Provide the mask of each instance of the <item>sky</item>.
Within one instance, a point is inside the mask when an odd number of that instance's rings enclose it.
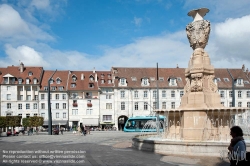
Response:
[[[157,62],[160,68],[173,68],[177,66],[181,68],[187,68],[190,57],[193,51],[189,44],[186,33],[186,25],[193,21],[193,18],[186,14],[191,10],[205,7],[210,10],[203,19],[210,21],[211,25],[211,30],[208,43],[205,49],[210,56],[212,65],[216,68],[241,68],[243,64],[250,69],[250,0],[186,0],[0,0],[0,67],[5,67],[13,65],[17,66],[22,62],[27,66],[41,66],[46,70],[94,70],[109,70],[113,67],[156,67]]]

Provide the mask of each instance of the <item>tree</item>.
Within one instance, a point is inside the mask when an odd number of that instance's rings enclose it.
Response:
[[[0,128],[6,127],[6,117],[2,117],[1,115],[0,120]]]
[[[30,125],[30,119],[28,118],[23,118],[22,121],[22,125],[25,127],[29,127]]]

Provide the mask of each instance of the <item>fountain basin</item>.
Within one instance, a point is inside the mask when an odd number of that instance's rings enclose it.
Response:
[[[169,140],[155,137],[153,138],[142,137],[138,135],[132,139],[133,143],[132,144],[133,148],[144,151],[149,151],[162,154],[173,155],[179,155],[200,156],[205,156],[224,157],[224,159],[227,155],[228,150],[227,149],[229,145],[229,142],[221,142],[217,141],[213,142],[204,141],[193,141]],[[247,147],[247,151],[250,151],[250,142],[246,142]]]

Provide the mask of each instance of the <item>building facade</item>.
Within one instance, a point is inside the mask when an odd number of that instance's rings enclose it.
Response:
[[[19,115],[23,117],[36,116],[42,116],[45,118],[44,125],[48,125],[48,98],[50,95],[50,99],[53,125],[69,126],[73,127],[82,124],[88,126],[92,126],[106,128],[115,127],[122,130],[127,119],[132,116],[151,115],[154,109],[175,109],[180,106],[181,98],[184,94],[184,87],[186,83],[184,68],[151,68],[134,68],[112,67],[110,71],[97,71],[94,69],[91,71],[71,71],[67,70],[61,71],[55,71],[45,70],[41,67],[26,67],[22,62],[19,66],[9,66],[5,68],[0,68],[1,94],[1,116],[8,116]],[[221,97],[221,103],[226,107],[248,107],[250,110],[250,87],[249,72],[244,67],[237,69],[215,69],[215,76],[214,81],[218,87],[218,92]],[[47,92],[50,86],[50,94]]]

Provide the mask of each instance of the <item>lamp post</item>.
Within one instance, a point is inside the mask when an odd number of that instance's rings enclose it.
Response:
[[[48,126],[49,130],[48,131],[48,135],[52,135],[52,117],[51,110],[50,95],[50,81],[53,76],[57,70],[57,68],[48,80]]]
[[[159,81],[158,77],[159,79],[158,74],[158,62],[157,64],[157,98],[156,109],[160,110],[159,109],[159,89],[158,82]],[[159,122],[160,124],[159,112],[157,115],[157,133],[159,136]]]

